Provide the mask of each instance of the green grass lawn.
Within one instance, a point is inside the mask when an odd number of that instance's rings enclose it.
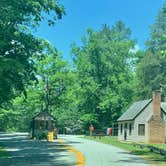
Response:
[[[128,142],[121,142],[117,140],[117,137],[101,137],[101,139],[97,137],[96,138],[88,136],[85,136],[84,138],[93,140],[104,143],[113,145],[122,149],[129,151],[133,154],[138,155],[149,160],[153,165],[162,166],[166,166],[166,156],[162,156],[162,155],[151,152],[146,148],[140,149],[142,148],[136,147],[135,148],[134,143]],[[166,144],[149,144],[163,149],[166,149]]]
[[[166,144],[148,144],[153,146],[159,148],[166,150]]]
[[[0,158],[4,158],[8,156],[7,152],[4,148],[0,146]]]

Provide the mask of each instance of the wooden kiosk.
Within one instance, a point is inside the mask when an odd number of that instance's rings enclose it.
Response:
[[[37,115],[32,118],[32,138],[43,139],[47,138],[48,141],[53,141],[53,136],[57,137],[56,129],[55,124],[55,119],[48,111],[44,110],[40,112]]]

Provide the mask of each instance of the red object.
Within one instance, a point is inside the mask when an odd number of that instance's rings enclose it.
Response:
[[[109,128],[109,135],[112,135],[112,128]]]
[[[94,129],[93,125],[90,125],[89,129],[90,131],[94,131]]]

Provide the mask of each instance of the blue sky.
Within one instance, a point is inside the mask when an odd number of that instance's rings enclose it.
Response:
[[[162,6],[162,5],[165,0],[61,0],[60,3],[63,4],[66,10],[66,16],[61,20],[56,23],[55,27],[49,27],[44,20],[39,28],[36,33],[36,35],[41,37],[51,42],[59,51],[63,53],[64,58],[70,60],[70,45],[74,42],[79,45],[81,44],[81,37],[86,34],[87,27],[95,30],[99,30],[103,24],[107,24],[111,27],[116,22],[120,20],[124,22],[126,26],[128,26],[132,31],[132,35],[133,39],[136,39],[137,43],[142,50],[144,48],[144,44],[148,37],[150,32],[149,28],[154,22],[158,12]]]

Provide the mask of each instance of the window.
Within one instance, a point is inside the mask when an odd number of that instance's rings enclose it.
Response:
[[[120,132],[122,135],[123,129],[123,124],[121,124],[120,127]]]
[[[139,124],[138,127],[138,135],[143,136],[145,135],[145,124]]]
[[[130,122],[129,127],[129,135],[131,135],[132,131],[132,124]]]

